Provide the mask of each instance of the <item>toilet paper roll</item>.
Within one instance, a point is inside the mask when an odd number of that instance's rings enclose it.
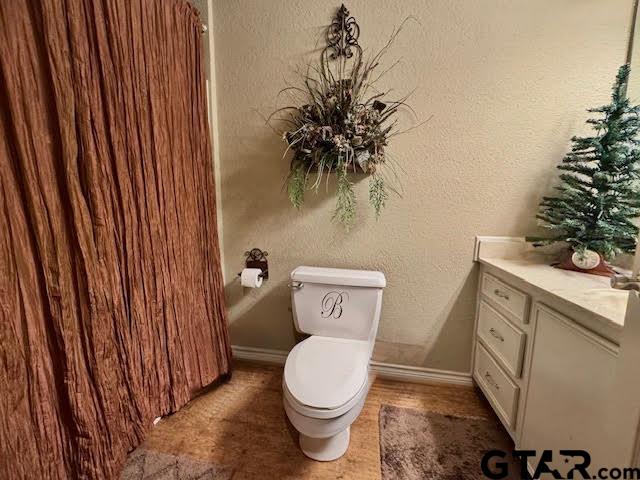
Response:
[[[241,273],[241,284],[243,287],[254,288],[259,288],[262,284],[263,279],[260,275],[262,272],[262,270],[258,268],[244,268]]]

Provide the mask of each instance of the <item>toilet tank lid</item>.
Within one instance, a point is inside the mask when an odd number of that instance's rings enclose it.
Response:
[[[356,270],[303,266],[299,266],[291,272],[291,280],[301,282],[335,285],[381,288],[386,287],[386,280],[384,274],[378,271]]]

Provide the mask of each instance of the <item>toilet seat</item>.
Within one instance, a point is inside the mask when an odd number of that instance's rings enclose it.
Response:
[[[285,382],[283,380],[283,394],[286,400],[291,407],[300,414],[310,418],[323,419],[330,419],[338,417],[344,414],[354,407],[359,402],[363,395],[367,394],[370,385],[370,381],[365,381],[361,388],[356,395],[341,406],[333,409],[320,409],[308,406],[301,403],[291,394],[287,387]]]
[[[367,392],[368,366],[371,345],[365,341],[319,336],[312,336],[294,347],[289,354],[285,365],[283,383],[284,393],[293,408],[304,415],[316,418],[333,418],[340,415],[357,403],[363,391]]]

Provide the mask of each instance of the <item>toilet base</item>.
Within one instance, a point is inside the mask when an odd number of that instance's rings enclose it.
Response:
[[[306,456],[317,461],[330,461],[335,460],[342,456],[348,448],[350,440],[350,427],[333,436],[324,438],[315,438],[300,434],[299,437],[299,444],[301,449]]]

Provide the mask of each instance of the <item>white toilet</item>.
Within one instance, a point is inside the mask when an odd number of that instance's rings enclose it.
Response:
[[[289,419],[300,434],[299,441],[302,451],[310,458],[321,461],[335,460],[345,453],[349,444],[350,426],[359,414],[364,404],[369,388],[368,370],[379,321],[385,277],[381,272],[300,266],[291,273],[291,283],[293,312],[296,329],[311,336],[293,348],[286,360],[283,382],[284,408]]]

